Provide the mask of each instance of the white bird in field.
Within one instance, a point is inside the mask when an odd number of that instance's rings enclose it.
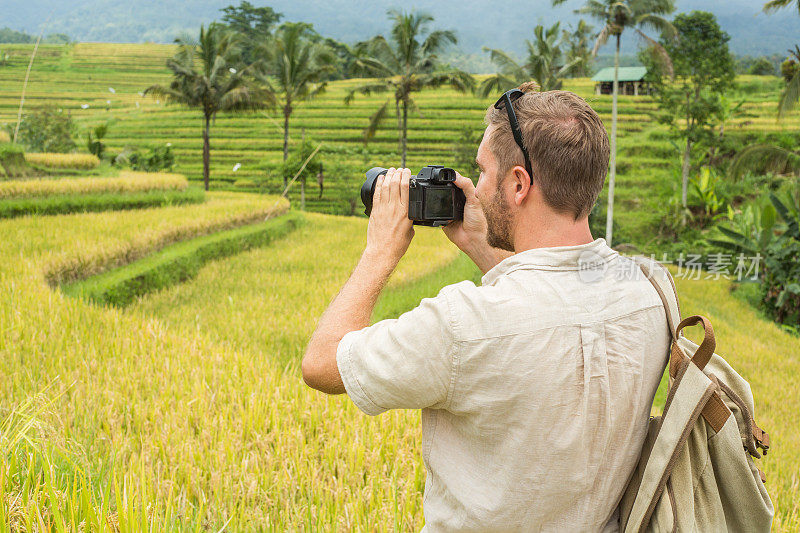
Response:
[[[233,172],[239,171],[238,170],[240,167],[241,169],[241,163],[236,163],[233,168]]]
[[[83,104],[80,106],[82,109],[86,109],[90,107],[89,104]]]
[[[230,69],[229,67],[229,72],[236,75],[237,71],[235,68],[231,67]]]
[[[113,94],[115,94],[116,91],[115,90],[113,87],[109,87],[109,92]]]

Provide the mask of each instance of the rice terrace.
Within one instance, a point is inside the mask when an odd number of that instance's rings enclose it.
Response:
[[[704,315],[713,323],[717,351],[752,387],[757,425],[769,433],[769,452],[755,460],[774,508],[773,531],[800,531],[800,114],[800,55],[756,58],[703,66],[717,81],[701,80],[682,59],[680,33],[703,23],[718,30],[717,22],[659,0],[618,2],[567,0],[568,13],[589,5],[654,4],[677,33],[629,20],[623,60],[648,72],[641,79],[613,80],[615,34],[609,34],[606,61],[590,52],[604,22],[587,11],[581,55],[557,18],[531,16],[524,53],[481,50],[490,67],[467,68],[441,43],[419,46],[432,31],[451,28],[446,19],[421,20],[416,12],[393,11],[386,19],[385,40],[369,27],[349,45],[275,18],[264,31],[263,42],[234,39],[237,15],[254,8],[246,1],[189,32],[192,40],[127,43],[0,39],[0,508],[1,531],[421,531],[426,477],[419,410],[395,409],[374,417],[364,415],[346,394],[326,395],[306,385],[300,363],[321,316],[353,271],[367,244],[368,222],[360,191],[370,167],[450,166],[477,184],[476,155],[488,109],[506,91],[533,79],[542,89],[575,92],[599,115],[613,142],[613,212],[607,180],[588,218],[593,238],[605,237],[620,254],[651,256],[667,265],[674,278],[683,316]],[[437,227],[416,226],[414,238],[377,302],[370,322],[397,318],[447,286],[468,279],[480,287],[483,271]],[[416,19],[416,50],[429,62],[390,63],[388,54]],[[229,91],[213,105],[188,89],[188,71]],[[772,17],[800,18],[800,2],[773,0]],[[669,386],[666,373],[653,403],[654,416],[663,410]],[[602,90],[604,70],[618,87],[618,96]],[[657,49],[671,53],[671,78]],[[652,38],[632,47],[639,28]],[[304,59],[290,58],[294,47],[306,47]],[[700,83],[693,106],[682,101]],[[699,343],[701,331],[686,330],[686,336]]]

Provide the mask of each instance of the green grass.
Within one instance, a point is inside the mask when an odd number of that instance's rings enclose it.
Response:
[[[195,187],[190,187],[184,190],[159,190],[131,193],[74,194],[39,197],[16,198],[0,199],[0,218],[10,218],[28,215],[50,215],[70,213],[93,212],[116,210],[126,210],[204,202],[205,193],[202,189]]]
[[[63,293],[77,297],[81,297],[98,304],[109,304],[122,307],[130,304],[143,295],[178,284],[194,277],[202,266],[211,261],[227,257],[255,247],[267,246],[276,239],[283,237],[305,222],[301,214],[295,212],[259,224],[247,226],[200,237],[169,246],[141,260],[84,280],[62,286]]]

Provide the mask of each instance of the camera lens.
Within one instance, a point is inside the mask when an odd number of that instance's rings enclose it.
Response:
[[[362,202],[365,207],[365,213],[368,217],[371,211],[376,181],[379,176],[387,173],[388,169],[380,167],[374,167],[365,172],[366,179],[363,185],[362,185],[360,193]]]

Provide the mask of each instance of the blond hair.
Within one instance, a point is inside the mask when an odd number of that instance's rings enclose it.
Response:
[[[559,90],[539,92],[536,82],[523,83],[519,88],[526,93],[512,104],[532,166],[533,178],[540,188],[546,203],[558,212],[571,213],[577,220],[588,215],[602,189],[607,171],[610,152],[608,136],[600,117],[584,100],[572,92]],[[524,166],[524,157],[514,139],[505,107],[496,109],[491,105],[486,112],[485,121],[487,125],[495,126],[490,138],[489,146],[498,163],[499,181],[516,165]]]

